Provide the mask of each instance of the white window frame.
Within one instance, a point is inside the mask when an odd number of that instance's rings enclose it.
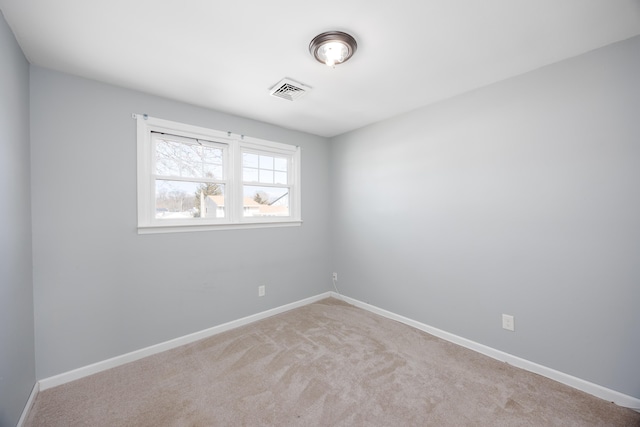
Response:
[[[151,117],[140,114],[133,114],[137,121],[137,188],[138,210],[138,234],[251,228],[301,226],[300,148],[292,145],[255,138]],[[225,188],[225,218],[157,219],[155,213],[155,185],[156,177],[153,173],[153,164],[155,157],[152,140],[152,132],[162,133],[176,136],[205,141],[210,145],[223,148],[223,165],[224,175],[223,180]],[[278,184],[274,187],[289,187],[289,216],[243,217],[242,151],[257,152],[272,156],[284,157],[288,158],[288,183],[284,185]],[[256,187],[269,185],[255,182]],[[189,181],[200,181],[196,178]]]

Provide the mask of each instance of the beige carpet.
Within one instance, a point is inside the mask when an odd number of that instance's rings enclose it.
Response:
[[[332,299],[327,299],[256,323],[42,392],[38,395],[25,426],[600,426],[640,426],[640,414],[439,339],[420,331]]]

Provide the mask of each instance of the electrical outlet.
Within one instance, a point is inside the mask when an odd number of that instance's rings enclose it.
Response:
[[[262,285],[258,287],[258,296],[261,297],[265,296],[266,289],[265,285]]]
[[[333,281],[337,281],[338,279],[338,277],[337,272],[333,272],[332,275],[332,279]]]
[[[511,331],[515,331],[514,324],[514,316],[505,314],[502,314],[502,325],[503,329]]]

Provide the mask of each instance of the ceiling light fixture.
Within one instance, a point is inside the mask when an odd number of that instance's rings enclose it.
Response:
[[[354,38],[350,35],[346,33],[338,31],[331,31],[320,34],[313,38],[309,46],[309,50],[316,60],[331,67],[346,61],[354,54],[357,49],[357,44]]]

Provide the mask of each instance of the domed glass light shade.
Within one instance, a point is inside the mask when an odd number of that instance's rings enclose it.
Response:
[[[332,67],[348,60],[354,54],[357,49],[357,44],[354,38],[350,35],[346,33],[337,31],[329,31],[321,34],[315,37],[311,42],[309,46],[310,53],[320,62]]]

